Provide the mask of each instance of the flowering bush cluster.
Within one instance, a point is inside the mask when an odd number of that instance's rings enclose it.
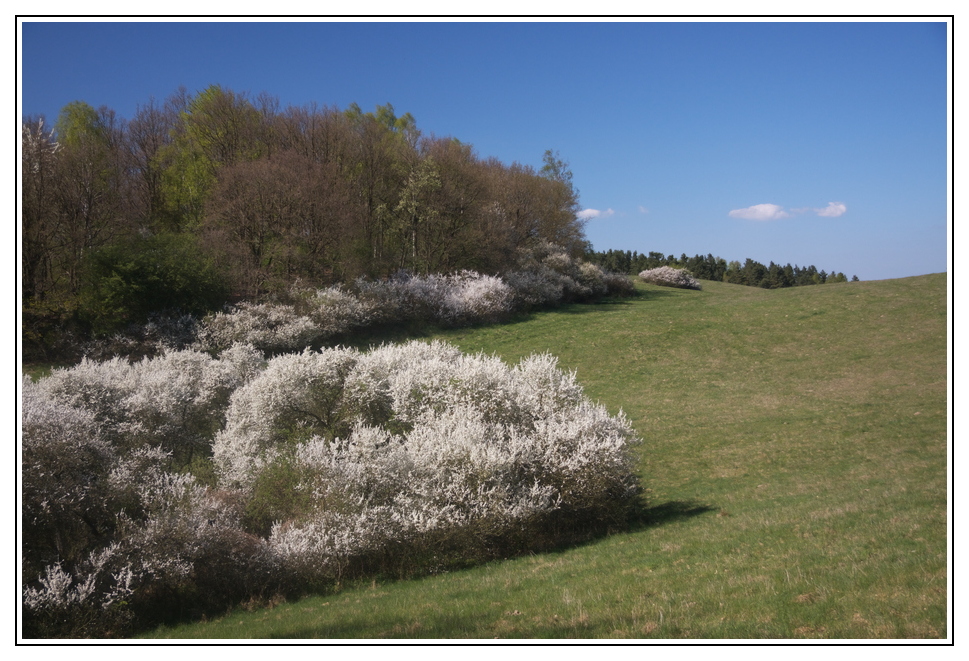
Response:
[[[298,314],[292,305],[268,303],[259,304],[243,302],[227,312],[219,312],[203,321],[198,334],[197,347],[209,350],[221,350],[236,344],[245,344],[257,347],[267,353],[280,353],[307,347],[322,337],[322,330],[309,318]]]
[[[597,299],[603,296],[627,296],[636,293],[630,277],[603,271],[599,266],[573,259],[559,247],[543,241],[518,255],[518,267],[498,277],[466,271],[449,274],[412,275],[404,270],[385,280],[358,279],[354,282],[320,289],[297,283],[273,302],[243,302],[200,320],[188,314],[175,317],[153,316],[146,324],[134,324],[110,336],[84,342],[72,340],[67,332],[60,332],[62,355],[104,361],[118,355],[134,360],[188,348],[217,353],[235,344],[250,344],[270,356],[339,342],[353,332],[382,326],[424,324],[449,327],[500,322],[517,311]]]
[[[701,286],[689,271],[684,269],[678,269],[667,266],[662,266],[657,268],[646,270],[639,273],[639,277],[645,281],[657,285],[700,290]]]
[[[466,355],[448,344],[417,342],[362,352],[341,347],[265,358],[251,346],[235,345],[214,356],[185,349],[131,364],[119,359],[56,370],[40,382],[23,381],[24,636],[105,635],[104,628],[149,622],[160,613],[225,605],[277,592],[329,586],[343,577],[373,571],[423,571],[562,541],[597,525],[621,525],[638,492],[629,450],[638,441],[622,414],[613,417],[585,397],[573,374],[562,372],[549,355],[531,356],[511,368],[495,357]]]
[[[390,324],[417,322],[451,326],[499,322],[514,311],[597,298],[607,295],[630,295],[633,291],[632,282],[625,276],[606,273],[596,265],[575,260],[555,245],[545,243],[521,255],[519,269],[498,277],[467,271],[446,275],[419,276],[402,272],[385,281],[358,280],[350,286],[336,285],[322,290],[295,286],[290,292],[291,304],[242,304],[226,312],[219,313],[203,321],[198,333],[197,347],[207,351],[220,350],[237,343],[250,344],[270,354],[296,351],[330,342],[354,330]]]

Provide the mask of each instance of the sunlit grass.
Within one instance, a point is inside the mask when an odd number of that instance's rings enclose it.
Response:
[[[538,350],[556,354],[562,368],[575,369],[588,394],[615,412],[623,408],[644,440],[639,471],[650,503],[644,520],[633,530],[559,553],[534,555],[419,580],[346,586],[336,593],[251,612],[241,610],[204,624],[158,630],[159,638],[939,638],[947,637],[946,441],[946,275],[940,274],[892,281],[848,283],[770,291],[704,281],[703,292],[644,286],[638,299],[538,313],[511,324],[437,333],[467,351],[497,353],[510,363]]]

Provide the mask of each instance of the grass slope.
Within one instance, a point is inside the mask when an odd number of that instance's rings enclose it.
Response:
[[[338,593],[251,612],[240,611],[211,622],[156,631],[156,637],[194,638],[946,638],[947,472],[946,274],[896,280],[839,284],[770,291],[705,281],[703,292],[643,286],[640,299],[539,313],[517,323],[438,334],[468,351],[495,352],[510,362],[534,352],[551,351],[564,368],[576,370],[589,395],[616,412],[622,407],[642,437],[641,476],[649,498],[647,517],[635,530],[558,553],[535,555],[419,580],[347,586]]]

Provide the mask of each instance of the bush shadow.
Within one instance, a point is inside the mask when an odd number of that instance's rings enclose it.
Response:
[[[365,351],[383,344],[393,344],[416,340],[425,340],[444,334],[479,328],[494,327],[502,327],[513,328],[521,324],[533,321],[539,314],[554,313],[570,315],[580,315],[624,310],[636,302],[655,300],[675,296],[675,291],[656,290],[638,290],[631,296],[612,297],[589,301],[565,303],[553,306],[541,307],[513,312],[501,321],[475,323],[464,325],[448,326],[417,320],[387,323],[363,329],[356,329],[345,334],[333,337],[313,348],[340,346],[350,347]]]
[[[718,510],[717,507],[695,501],[669,501],[655,505],[641,504],[631,510],[627,526],[619,529],[609,526],[605,529],[593,531],[582,539],[549,545],[537,553],[555,554],[590,544],[611,535],[636,532],[689,519]],[[471,618],[429,611],[387,620],[376,637],[389,639],[404,638],[412,639],[433,638],[465,638],[462,632],[480,630],[480,617]],[[317,627],[306,627],[270,635],[270,639],[356,639],[374,636],[374,621],[363,617],[343,617],[338,620],[330,620]],[[532,622],[528,628],[527,636],[506,631],[502,638],[567,639],[580,637],[583,629],[572,623],[564,622]],[[409,580],[421,580],[426,576],[412,576]],[[532,554],[537,551],[528,551],[510,556]],[[504,619],[499,614],[496,618],[496,625]],[[500,558],[491,562],[501,562]]]
[[[717,508],[708,504],[702,504],[695,501],[670,501],[665,503],[651,506],[643,505],[636,509],[630,518],[630,530],[635,531],[688,519],[717,510]]]

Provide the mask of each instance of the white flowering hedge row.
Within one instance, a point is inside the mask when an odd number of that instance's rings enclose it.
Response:
[[[630,448],[639,442],[622,414],[614,417],[585,397],[573,374],[562,372],[549,355],[531,356],[511,368],[495,357],[466,355],[450,345],[417,342],[361,352],[341,347],[265,358],[254,347],[236,345],[215,356],[187,349],[136,363],[87,361],[37,382],[23,381],[24,623],[36,635],[93,635],[106,625],[121,627],[133,616],[142,624],[161,611],[218,605],[290,588],[325,587],[344,577],[372,571],[421,571],[542,546],[598,524],[621,524],[637,493]]]
[[[633,292],[632,282],[625,276],[606,273],[596,265],[575,260],[552,244],[543,244],[522,257],[520,269],[497,277],[466,270],[455,274],[419,276],[403,273],[385,281],[358,280],[350,286],[337,285],[324,289],[292,288],[289,303],[259,304],[243,303],[226,312],[218,313],[203,321],[198,332],[196,347],[206,351],[220,350],[237,343],[248,343],[270,354],[297,351],[331,341],[355,330],[414,321],[446,326],[494,323],[506,318],[514,311],[597,298],[607,295],[627,295]]]
[[[646,282],[663,286],[700,290],[701,286],[694,276],[686,269],[678,269],[667,266],[662,266],[657,268],[646,270],[639,273],[639,277]]]

